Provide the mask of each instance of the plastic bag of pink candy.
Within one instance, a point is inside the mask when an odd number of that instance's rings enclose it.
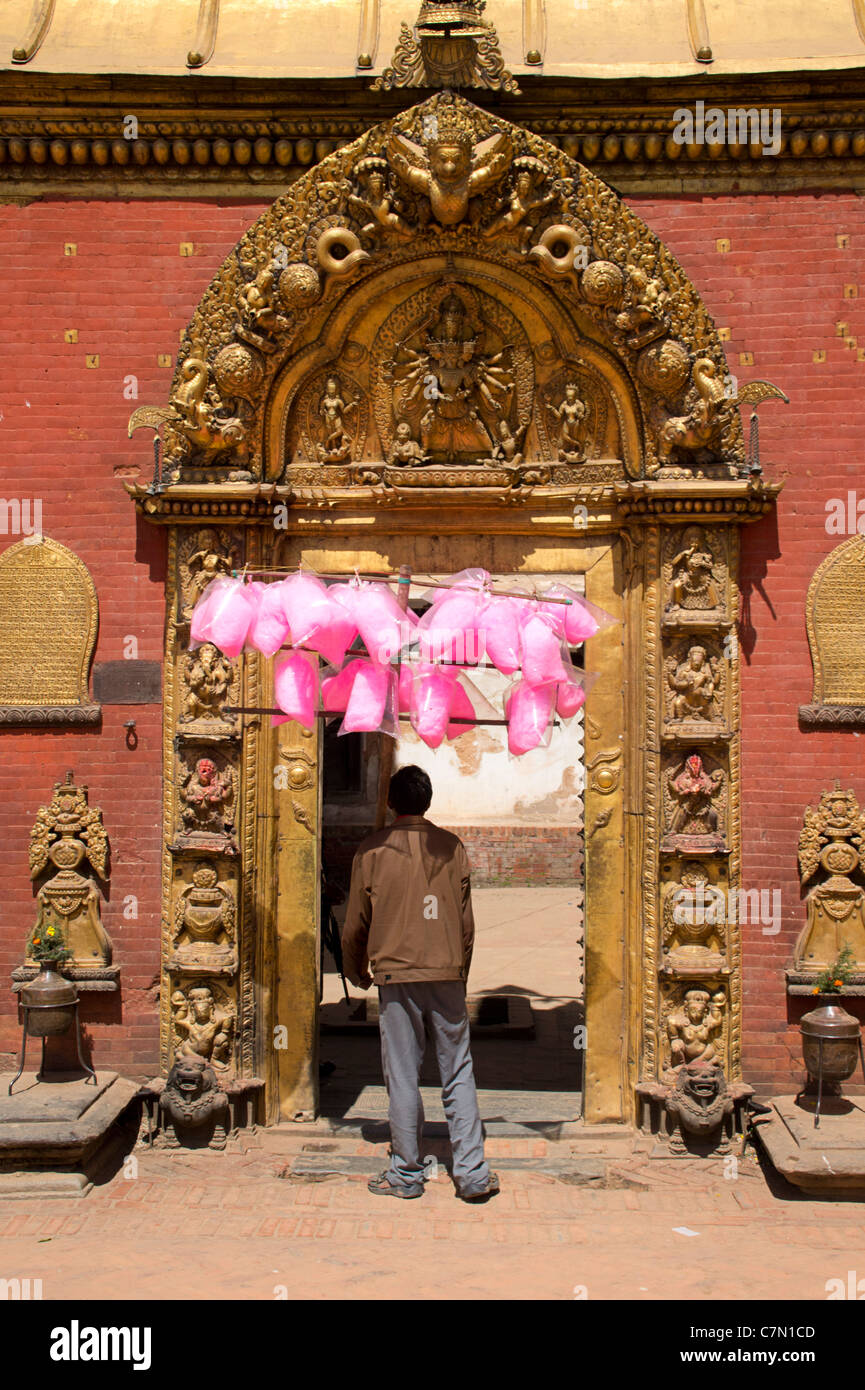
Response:
[[[318,577],[308,572],[298,572],[281,581],[278,587],[282,593],[283,611],[289,624],[291,644],[319,652],[330,664],[339,665],[357,634],[357,629],[351,617]]]
[[[282,587],[282,582],[267,584],[256,581],[248,585],[248,592],[254,603],[254,614],[247,634],[246,643],[248,648],[270,657],[290,641],[290,626],[284,611]]]
[[[358,657],[349,661],[339,670],[322,678],[321,685],[322,710],[331,715],[344,714],[350,697],[352,685],[364,658]]]
[[[541,595],[540,610],[548,614],[559,636],[565,640],[569,647],[576,647],[616,621],[612,616],[592,603],[570,586],[560,581],[556,581],[544,587]],[[543,602],[544,598],[565,599],[569,602]]]
[[[398,698],[400,715],[410,715],[412,727],[429,747],[439,747],[444,738],[451,742],[474,728],[479,718],[496,718],[496,712],[463,670],[457,667],[438,667],[434,664],[403,662],[399,670]]]
[[[483,633],[484,615],[488,602],[487,596],[479,591],[459,588],[450,590],[427,610],[416,624],[421,661],[436,663],[456,662],[461,665],[472,665],[482,659],[484,650]]]
[[[196,603],[192,616],[190,631],[190,650],[206,642],[212,642],[228,657],[233,659],[243,650],[249,629],[255,614],[255,599],[249,593],[249,586],[239,579],[222,575],[212,580]]]
[[[572,678],[573,670],[569,652],[555,623],[544,606],[533,604],[527,606],[523,613],[520,627],[522,679],[528,684],[536,687],[566,682]]]
[[[421,663],[416,669],[412,682],[410,709],[411,725],[423,742],[430,748],[437,748],[445,738],[452,717],[458,683],[458,668],[437,666]]]
[[[505,698],[505,712],[508,722],[508,749],[513,756],[520,756],[548,740],[550,732],[550,724],[556,699],[556,686],[552,684],[541,686],[531,686],[524,679],[516,683]]]
[[[480,617],[479,624],[487,657],[500,672],[506,675],[514,674],[520,667],[522,660],[522,647],[521,628],[523,619],[528,615],[531,606],[525,599],[509,596],[490,597]]]
[[[296,650],[278,663],[274,671],[274,696],[277,707],[283,711],[283,716],[272,716],[272,727],[294,719],[308,729],[314,728],[318,696],[318,674],[316,657]]]
[[[356,580],[333,586],[329,592],[353,622],[363,642],[370,660],[381,666],[387,665],[395,659],[400,650],[407,642],[417,622],[415,614],[409,610],[403,610],[389,585]]]
[[[398,731],[398,724],[396,716],[396,674],[392,669],[369,660],[362,659],[352,682],[345,713],[339,735],[356,732],[384,732],[396,738]]]
[[[322,708],[328,714],[344,714],[340,735],[355,732],[384,732],[396,737],[397,731],[396,708],[396,675],[390,668],[376,664],[363,656],[350,661],[338,672],[322,680]]]

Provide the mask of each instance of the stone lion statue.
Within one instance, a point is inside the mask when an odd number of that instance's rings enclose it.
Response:
[[[162,1114],[163,1142],[165,1147],[178,1148],[186,1140],[186,1147],[225,1148],[228,1129],[229,1105],[228,1098],[220,1089],[214,1070],[204,1058],[196,1056],[181,1056],[174,1062],[159,1101],[159,1108]]]

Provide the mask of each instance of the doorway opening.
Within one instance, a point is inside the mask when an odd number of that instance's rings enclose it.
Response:
[[[471,862],[476,938],[468,989],[474,1068],[482,1118],[489,1133],[547,1133],[581,1118],[584,1065],[584,739],[582,710],[570,723],[553,728],[549,742],[516,759],[507,754],[507,729],[481,725],[432,751],[403,723],[393,768],[416,762],[429,773],[434,789],[428,817],[461,837]],[[344,990],[332,953],[322,944],[319,1022],[320,1114],[331,1122],[378,1138],[387,1122],[387,1097],[382,1077],[378,1029],[378,991]],[[331,910],[340,930],[343,924],[353,855],[359,843],[375,826],[381,735],[340,735],[335,723],[324,730],[322,808],[323,925]],[[426,1122],[431,1135],[446,1133],[436,1062],[430,1047],[420,1074]],[[494,707],[510,682],[495,670],[477,669],[470,679]],[[563,581],[583,592],[582,575],[553,573],[532,578]],[[520,583],[520,575],[497,575],[495,587],[507,588]],[[583,670],[584,648],[572,651],[573,665]]]

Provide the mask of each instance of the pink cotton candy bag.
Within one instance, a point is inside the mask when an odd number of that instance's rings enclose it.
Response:
[[[514,674],[521,666],[521,623],[529,607],[523,600],[509,597],[492,597],[481,615],[479,625],[482,629],[486,654],[499,671],[507,675]]]
[[[290,640],[290,629],[284,610],[281,582],[267,584],[256,581],[247,587],[254,604],[254,614],[246,638],[247,645],[253,649],[268,657],[272,656]]]
[[[306,573],[296,573],[281,582],[284,613],[289,625],[293,646],[303,646],[321,628],[325,627],[333,617],[333,609],[326,586],[316,576]]]
[[[318,686],[317,664],[315,659],[301,652],[293,652],[277,665],[274,672],[274,689],[275,703],[284,713],[284,718],[277,716],[272,717],[272,727],[294,719],[310,730],[315,723]]]
[[[522,674],[524,682],[535,687],[568,680],[570,675],[562,660],[561,639],[545,612],[529,612],[524,618],[521,627],[522,659]]]
[[[209,640],[228,657],[233,659],[243,650],[249,629],[255,614],[255,601],[241,580],[219,575],[207,588],[194,609],[190,630],[191,645],[198,645]]]
[[[574,716],[585,704],[586,694],[582,686],[574,682],[569,681],[558,685],[556,693],[556,710],[561,718],[568,719]]]
[[[419,669],[413,683],[411,717],[412,727],[425,744],[432,748],[438,747],[444,739],[449,723],[457,685],[458,673],[454,668],[438,668],[433,667]]]
[[[514,686],[505,702],[505,710],[508,721],[508,748],[513,755],[520,756],[540,744],[544,739],[552,713],[555,699],[555,685],[533,687],[523,680]]]
[[[394,594],[386,584],[362,584],[356,588],[351,585],[344,586],[348,593],[339,600],[348,606],[371,660],[382,666],[389,664],[397,656],[409,626],[414,626],[416,620],[414,614],[402,610]]]
[[[389,668],[367,660],[360,660],[352,685],[340,733],[378,731],[385,722],[393,681],[393,674]]]

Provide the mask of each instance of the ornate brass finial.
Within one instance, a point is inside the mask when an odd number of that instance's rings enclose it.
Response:
[[[392,63],[373,84],[373,90],[390,90],[397,87],[484,88],[519,94],[519,88],[513,76],[505,69],[496,29],[482,18],[486,0],[422,0],[420,11],[413,30],[404,22]]]

